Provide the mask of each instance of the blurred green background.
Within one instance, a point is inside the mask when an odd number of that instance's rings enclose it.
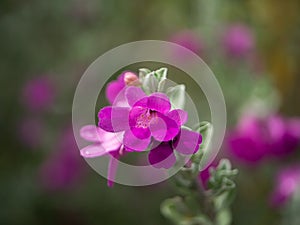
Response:
[[[109,224],[154,225],[170,223],[160,215],[159,205],[165,199],[174,195],[174,190],[168,182],[148,187],[139,188],[116,185],[111,189],[106,186],[106,180],[91,170],[80,156],[70,133],[72,100],[76,85],[85,70],[91,62],[106,51],[121,44],[133,41],[149,39],[174,41],[189,47],[203,58],[216,75],[224,92],[227,105],[229,127],[234,126],[242,107],[250,98],[257,88],[267,86],[267,95],[277,95],[268,102],[284,115],[293,117],[300,116],[299,96],[300,92],[300,45],[300,2],[296,0],[279,1],[263,0],[213,0],[209,1],[201,0],[132,0],[128,1],[116,0],[79,0],[53,1],[39,0],[13,1],[1,0],[0,5],[0,73],[1,101],[0,120],[1,125],[0,180],[0,225],[43,224],[90,224]],[[281,215],[280,210],[275,211],[267,205],[267,196],[270,191],[270,183],[264,184],[264,177],[254,176],[243,180],[242,176],[249,176],[249,170],[242,169],[237,183],[240,190],[234,209],[234,224],[277,224]],[[222,40],[229,27],[241,24],[249,30],[250,42],[246,54],[231,52],[226,41]],[[32,108],[26,100],[28,85],[36,79],[46,77],[50,80],[41,85],[42,92],[49,88],[48,107]],[[255,174],[271,174],[272,166],[256,169]],[[196,93],[192,84],[187,83],[187,88],[193,97]],[[254,187],[258,178],[262,181],[260,188]],[[75,153],[69,158],[60,152]],[[254,195],[247,195],[247,189]],[[199,100],[200,107],[203,100]]]

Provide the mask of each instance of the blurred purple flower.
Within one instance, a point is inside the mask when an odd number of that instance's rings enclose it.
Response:
[[[110,104],[114,104],[115,101],[118,96],[125,87],[127,85],[131,85],[136,83],[134,82],[138,80],[138,79],[137,75],[134,73],[130,71],[126,71],[121,74],[120,75],[117,80],[112,81],[109,83],[108,84],[106,88],[106,96]],[[121,97],[120,95],[119,97]]]
[[[24,120],[20,122],[17,129],[19,138],[22,143],[27,146],[31,148],[35,148],[39,146],[41,143],[42,136],[43,134],[43,130],[44,126],[42,120],[38,118],[25,118]]]
[[[291,166],[289,167],[281,170],[277,175],[275,183],[275,187],[271,196],[271,204],[276,207],[281,206],[287,202],[292,196],[300,186],[300,166]]]
[[[48,190],[58,190],[62,189],[71,188],[79,181],[82,176],[83,172],[83,165],[82,158],[78,154],[78,150],[76,142],[71,128],[67,128],[64,132],[59,141],[58,145],[57,150],[50,154],[49,158],[42,164],[40,171],[40,180],[43,187]]]
[[[243,57],[250,53],[254,48],[255,43],[253,35],[250,29],[246,25],[242,24],[233,24],[226,29],[222,37],[222,43],[226,54],[230,56],[238,58],[239,57]]]
[[[269,150],[269,144],[267,140],[267,131],[261,120],[255,117],[246,115],[241,120],[238,125],[236,129],[229,134],[228,141],[230,153],[236,158],[247,163],[256,163],[260,161],[265,155]]]
[[[108,132],[120,132],[125,131],[123,141],[124,146],[128,149],[136,151],[145,151],[151,142],[151,137],[158,141],[164,141],[164,142],[172,140],[179,132],[180,128],[178,121],[187,116],[185,111],[179,110],[171,110],[171,104],[167,96],[162,93],[154,93],[149,96],[146,96],[142,89],[137,87],[131,86],[126,89],[125,95],[129,105],[129,107],[110,106],[102,108],[98,114],[99,122],[99,127]]]
[[[94,125],[88,125],[81,128],[80,133],[81,137],[88,141],[92,142],[94,143],[80,150],[81,156],[88,158],[93,158],[102,156],[106,155],[110,155],[110,159],[108,171],[108,186],[111,187],[113,186],[117,169],[118,164],[118,160],[121,156],[125,154],[126,150],[122,143],[122,138],[123,132],[117,133],[113,133],[107,132],[98,127]]]
[[[204,47],[203,46],[203,42],[198,35],[191,31],[185,30],[187,31],[182,31],[173,35],[170,39],[170,41],[182,46],[190,50],[199,55],[201,55],[203,52]],[[180,59],[184,59],[186,56],[185,52],[183,51],[177,51],[177,49],[174,53],[175,56]]]
[[[24,105],[30,110],[35,111],[39,111],[43,110],[48,109],[53,105],[55,96],[55,88],[53,82],[46,76],[40,76],[28,81],[24,86],[23,88],[22,95],[22,100]]]
[[[295,151],[300,142],[299,136],[295,135],[297,128],[295,125],[291,126],[291,122],[288,120],[286,120],[279,116],[270,116],[263,119],[252,116],[245,115],[243,116],[236,129],[231,132],[228,137],[228,141],[230,153],[236,158],[247,163],[255,163],[259,162],[266,157],[277,156],[281,157],[289,154]]]
[[[269,118],[268,117],[267,124],[270,136],[270,143],[271,141],[270,149],[270,153],[276,156],[283,156],[291,153],[295,151],[300,142],[300,125],[299,121],[295,120],[286,120],[283,118],[279,116],[273,116]],[[298,128],[298,133],[297,131]]]
[[[176,158],[174,152],[175,151],[184,155],[191,155],[197,152],[202,141],[202,136],[197,132],[192,131],[184,129],[181,129],[179,134],[171,141],[158,143],[154,142],[153,144],[155,147],[150,149],[151,150],[148,156],[148,159],[151,165],[152,165],[156,168],[165,168],[167,169],[172,167],[176,162]]]

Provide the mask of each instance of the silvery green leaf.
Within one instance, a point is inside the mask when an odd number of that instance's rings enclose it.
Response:
[[[169,87],[166,93],[170,100],[172,107],[172,108],[179,109],[184,109],[185,101],[185,85],[178,85],[174,87]]]
[[[176,223],[183,220],[184,218],[184,214],[189,212],[188,211],[188,210],[180,197],[176,197],[174,198],[165,200],[161,205],[161,213],[167,218]]]
[[[154,72],[150,72],[152,73],[148,73],[145,77],[142,83],[142,87],[146,94],[148,95],[152,93],[157,92],[158,88],[158,81],[156,77],[154,76]]]
[[[179,225],[197,225],[201,224],[206,225],[212,225],[212,223],[208,217],[203,214],[199,212],[196,214],[191,214],[191,210],[183,199],[179,197],[175,197],[175,198],[165,200],[162,204],[161,207],[161,213],[167,218],[171,220],[174,224]]]
[[[220,162],[218,166],[218,169],[228,171],[226,170],[231,170],[232,168],[230,161],[227,159],[223,159],[221,160],[220,161]]]
[[[201,134],[202,138],[202,143],[200,144],[200,148],[192,157],[192,161],[198,165],[203,157],[205,151],[206,152],[209,147],[211,140],[211,139],[213,132],[213,128],[212,124],[206,121],[202,121],[204,122],[199,123],[195,130]],[[198,169],[198,170],[202,169],[199,164]]]
[[[161,68],[157,70],[156,69],[155,74],[159,82],[167,78],[167,73],[168,69],[166,68]]]
[[[167,79],[164,79],[160,81],[158,85],[158,91],[163,93],[167,93],[167,91],[170,90],[168,89],[177,85],[176,83],[172,81]]]
[[[236,186],[233,180],[232,179],[236,176],[238,172],[236,169],[232,169],[230,161],[226,159],[222,159],[219,164],[216,168],[210,168],[210,176],[208,184],[209,189],[211,192],[213,200],[216,210],[220,211],[221,210],[228,208],[233,201],[235,197],[235,194]]]
[[[141,83],[143,82],[145,78],[148,73],[152,73],[151,72],[148,68],[140,68],[139,71],[139,79]]]
[[[235,189],[223,190],[222,192],[217,195],[215,194],[213,198],[214,200],[215,209],[219,211],[223,210],[230,207],[230,206],[234,200],[236,195],[236,189],[234,188]]]
[[[211,140],[213,133],[213,127],[211,123],[206,121],[204,121],[200,123],[198,128],[197,130],[202,136],[202,142],[200,146],[200,150],[204,152],[208,150],[206,149],[209,149],[209,146],[211,142]]]
[[[232,221],[232,217],[231,212],[229,209],[226,209],[219,211],[216,216],[216,224],[219,225],[230,225]]]

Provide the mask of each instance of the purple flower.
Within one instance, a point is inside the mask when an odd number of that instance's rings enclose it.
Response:
[[[110,162],[108,172],[108,185],[112,186],[117,168],[118,160],[124,153],[135,151],[139,152],[149,149],[151,150],[148,156],[148,160],[153,167],[162,168],[170,168],[175,164],[176,160],[175,151],[184,155],[189,155],[198,151],[202,138],[200,134],[196,132],[181,128],[188,118],[187,112],[180,109],[171,110],[171,104],[169,99],[166,94],[157,92],[147,96],[141,88],[137,87],[140,83],[135,74],[127,72],[119,77],[117,81],[110,83],[107,89],[107,95],[114,93],[109,98],[113,105],[102,108],[98,114],[99,121],[98,126],[90,125],[83,127],[80,132],[81,135],[84,139],[94,143],[80,150],[82,157],[89,158],[100,157],[106,155],[110,156]]]
[[[123,143],[126,148],[136,151],[145,151],[150,144],[152,136],[156,141],[163,142],[172,140],[180,132],[180,121],[187,119],[187,113],[182,110],[171,110],[171,104],[167,96],[162,93],[154,93],[149,96],[146,96],[142,89],[132,86],[126,89],[125,96],[130,107],[108,106],[101,109],[98,115],[99,119],[99,127],[108,132],[124,132]]]
[[[40,171],[40,180],[43,187],[48,190],[54,190],[67,189],[73,187],[79,181],[82,176],[83,172],[83,166],[81,157],[79,157],[77,145],[71,128],[67,128],[64,132],[61,138],[58,143],[57,150],[51,153],[49,157],[42,165]]]
[[[263,158],[275,156],[279,157],[287,155],[295,151],[300,142],[299,133],[297,134],[297,130],[300,130],[300,123],[295,123],[295,120],[291,121],[276,115],[265,118],[258,118],[254,116],[249,116],[245,115],[240,121],[236,129],[229,134],[228,141],[230,153],[237,158],[248,163],[255,163],[260,162]]]
[[[271,204],[276,207],[285,204],[292,196],[295,192],[300,186],[300,167],[298,166],[290,166],[290,167],[283,169],[277,174],[275,187],[271,196]]]
[[[114,104],[115,99],[116,99],[122,90],[124,90],[125,86],[128,85],[135,85],[138,80],[138,78],[136,74],[130,71],[125,71],[119,76],[117,80],[111,82],[107,85],[106,92],[106,96],[110,104]]]
[[[122,143],[122,133],[113,133],[107,132],[98,127],[94,125],[88,125],[81,128],[80,133],[81,137],[88,141],[92,142],[94,143],[80,150],[81,155],[86,158],[93,158],[102,156],[106,155],[110,155],[110,159],[108,171],[108,187],[112,187],[114,182],[118,164],[118,159],[124,154],[126,150]]]
[[[157,143],[155,142],[152,144],[156,147],[150,149],[151,150],[148,156],[149,163],[156,168],[165,168],[167,169],[172,167],[176,162],[176,158],[173,151],[176,151],[184,155],[191,155],[197,152],[202,141],[202,136],[197,132],[192,131],[185,129],[181,129],[179,134],[172,140],[168,142]]]
[[[224,49],[226,54],[233,57],[243,57],[245,56],[253,50],[254,46],[254,38],[252,33],[250,29],[246,26],[242,24],[234,24],[227,28],[222,38],[222,41]]]
[[[300,125],[299,121],[295,120],[289,121],[291,120],[286,120],[283,118],[279,116],[271,116],[267,121],[268,131],[269,129],[270,140],[271,144],[270,145],[270,154],[277,156],[283,156],[291,153],[295,151],[300,142]]]
[[[269,144],[267,140],[267,133],[266,129],[263,125],[261,120],[255,117],[251,116],[244,116],[239,123],[236,129],[229,134],[228,141],[230,153],[236,158],[242,161],[250,164],[259,162],[265,155],[269,150]]]
[[[39,111],[43,110],[48,109],[53,105],[55,96],[55,89],[54,85],[51,80],[47,77],[45,76],[41,76],[43,77],[38,77],[31,80],[26,83],[23,89],[22,98],[22,100],[25,106],[30,110],[35,111]]]

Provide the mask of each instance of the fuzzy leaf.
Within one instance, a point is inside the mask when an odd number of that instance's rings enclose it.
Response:
[[[152,73],[148,73],[145,77],[142,83],[142,87],[146,94],[148,95],[152,93],[157,92],[158,88],[158,81],[156,77],[154,76],[154,72],[150,72]]]
[[[139,71],[139,79],[142,84],[147,74],[151,73],[151,71],[147,68],[140,68]]]
[[[209,147],[213,133],[213,128],[212,124],[206,121],[202,121],[204,122],[201,122],[198,129],[197,130],[202,136],[202,142],[200,148],[201,151],[206,152]]]
[[[211,123],[204,121],[197,126],[195,130],[201,134],[202,138],[202,143],[200,144],[200,148],[192,157],[192,159],[193,163],[197,164],[198,170],[198,172],[201,168],[199,164],[203,156],[204,152],[206,152],[209,147],[211,140],[211,139],[213,132],[213,128]]]
[[[158,85],[158,91],[163,93],[167,93],[168,89],[173,87],[176,86],[176,83],[172,81],[167,79],[164,79],[160,81]]]
[[[230,225],[232,220],[232,218],[231,211],[228,209],[224,209],[226,210],[222,210],[217,213],[216,218],[216,224],[219,225]]]
[[[222,159],[217,167],[218,168],[211,168],[210,171],[210,178],[208,184],[209,190],[211,191],[216,210],[219,211],[228,208],[233,201],[235,197],[235,190],[236,186],[232,179],[236,176],[238,172],[236,169],[232,169],[231,166],[230,161],[226,159]]]
[[[166,79],[167,77],[167,73],[168,69],[166,68],[161,68],[155,71],[155,73],[156,79],[157,77],[158,82],[162,82],[161,81]]]
[[[192,214],[187,204],[183,199],[179,197],[175,197],[175,198],[165,200],[162,204],[161,207],[161,213],[167,218],[171,220],[174,224],[179,225],[212,225],[212,223],[208,217],[203,214],[198,212],[197,214]]]
[[[185,101],[185,85],[176,85],[178,86],[168,88],[167,92],[166,93],[168,96],[172,105],[172,108],[177,109],[184,109]]]

